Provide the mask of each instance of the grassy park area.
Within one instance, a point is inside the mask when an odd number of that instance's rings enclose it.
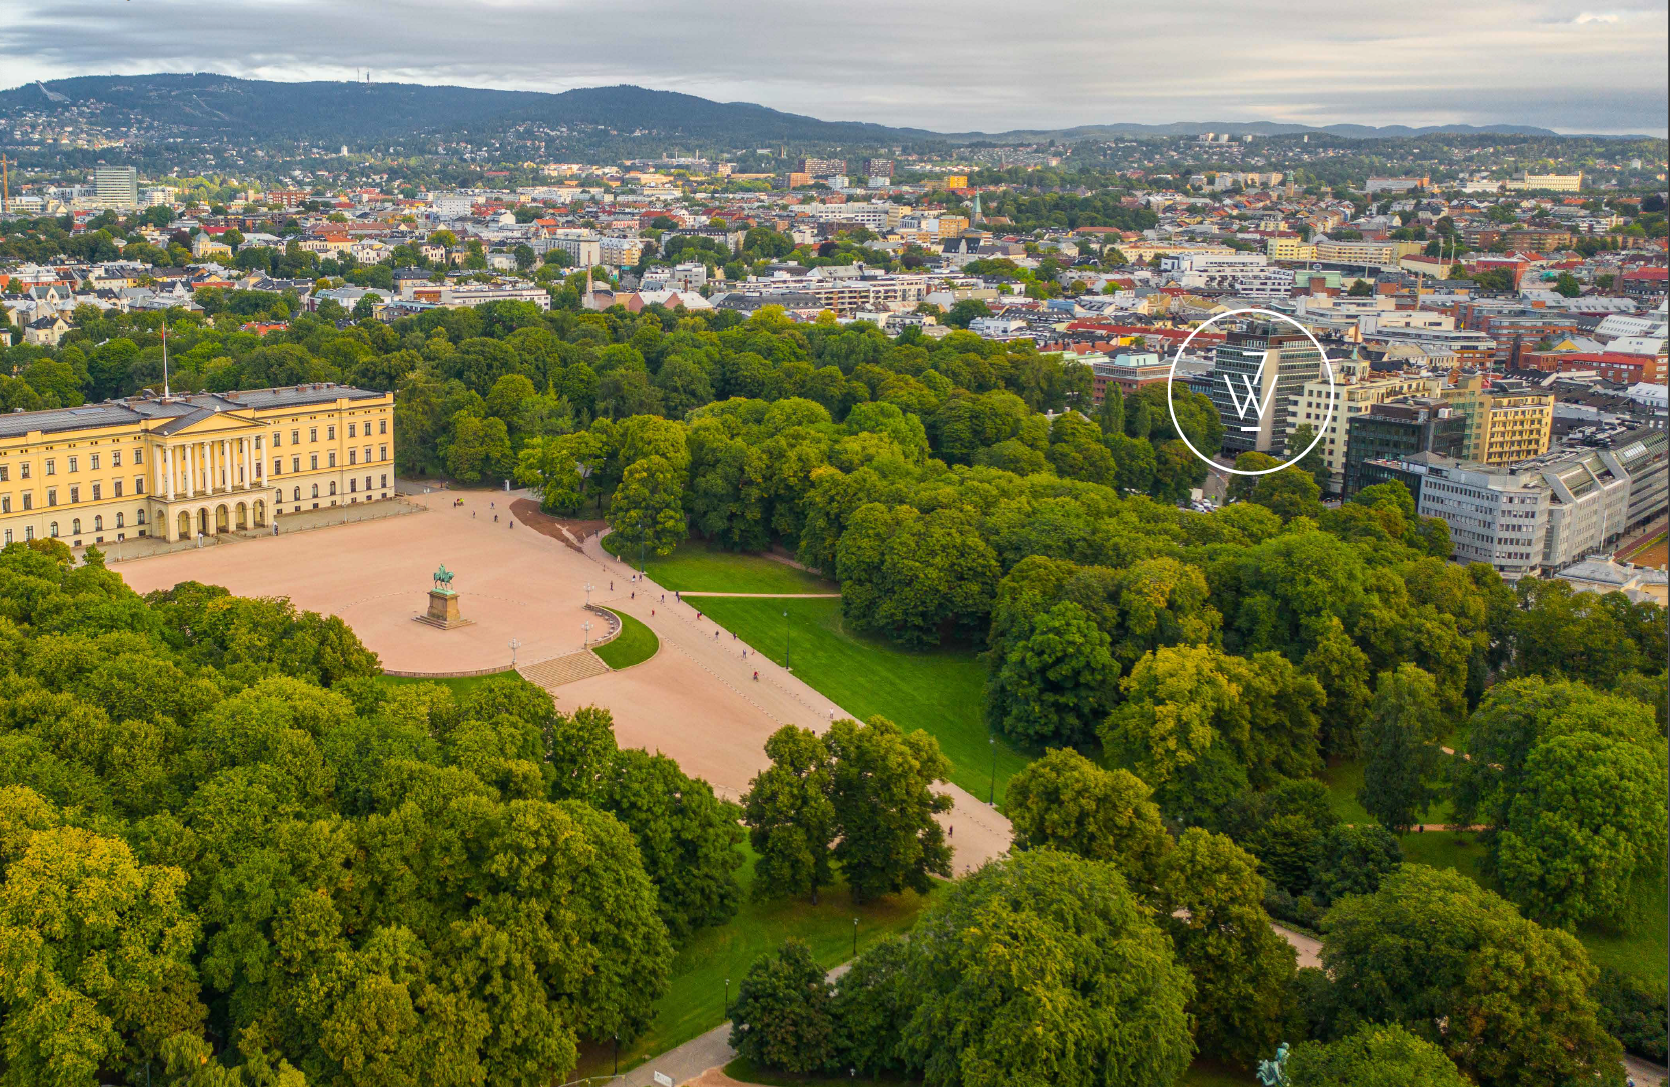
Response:
[[[608,608],[622,623],[621,633],[614,639],[597,647],[593,651],[612,669],[623,669],[643,662],[653,657],[659,648],[659,639],[645,624],[625,613]]]
[[[982,800],[991,788],[995,752],[996,797],[1001,801],[1006,780],[1031,760],[1000,741],[993,747],[982,714],[982,694],[986,672],[974,650],[964,648],[909,652],[876,638],[854,634],[844,628],[838,599],[805,599],[704,598],[701,610],[780,664],[786,660],[798,677],[858,718],[885,715],[907,731],[920,728],[934,736],[953,765],[952,781]]]
[[[805,941],[819,963],[829,969],[852,958],[855,930],[859,950],[885,936],[909,930],[920,911],[942,894],[943,883],[926,896],[908,892],[855,906],[843,885],[825,889],[817,906],[803,900],[758,903],[747,900],[753,877],[754,855],[749,851],[747,863],[737,872],[745,904],[729,924],[700,932],[681,949],[673,965],[670,990],[656,1004],[656,1017],[647,1033],[622,1050],[620,1061],[622,1069],[675,1047],[725,1022],[725,980],[730,979],[730,995],[734,1000],[741,977],[760,955],[775,952],[789,936]],[[588,1053],[576,1075],[610,1071],[612,1052]]]
[[[427,683],[437,683],[449,688],[457,699],[462,700],[487,683],[504,682],[527,683],[519,674],[511,670],[488,675],[480,676],[439,678],[405,677],[382,675],[377,677],[380,682],[393,686]]]
[[[784,594],[838,592],[838,586],[811,573],[758,555],[728,551],[701,541],[687,541],[665,557],[648,556],[645,570],[651,579],[668,589],[689,592],[775,593]],[[620,556],[637,566],[637,554],[621,552]],[[603,540],[606,550],[612,541],[612,535]]]

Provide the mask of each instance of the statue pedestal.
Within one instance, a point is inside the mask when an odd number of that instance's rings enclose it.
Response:
[[[446,630],[469,625],[472,621],[462,618],[459,609],[458,594],[449,590],[433,589],[429,591],[429,601],[427,614],[414,616],[414,620],[439,629]]]

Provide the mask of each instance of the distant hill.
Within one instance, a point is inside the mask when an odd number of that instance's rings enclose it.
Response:
[[[1321,133],[1353,138],[1389,138],[1439,134],[1492,133],[1548,137],[1560,135],[1548,129],[1522,125],[1365,126],[1344,124],[1316,127],[1268,122],[1182,122],[1164,125],[1118,123],[995,133],[942,133],[856,122],[827,121],[742,102],[722,103],[690,95],[624,85],[548,93],[394,83],[272,82],[201,73],[82,77],[30,84],[0,92],[0,118],[24,112],[61,112],[93,102],[102,103],[101,124],[118,118],[182,138],[212,141],[227,137],[333,143],[398,143],[418,135],[443,134],[478,126],[484,135],[527,120],[549,125],[603,126],[625,136],[635,132],[737,147],[783,143],[868,146],[929,141],[952,143],[1097,139],[1138,136],[1191,136],[1210,131],[1234,136]]]

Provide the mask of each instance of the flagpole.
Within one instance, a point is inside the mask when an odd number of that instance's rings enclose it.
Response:
[[[166,313],[164,312],[162,319],[162,328],[161,332],[163,352],[163,364],[165,388],[164,393],[165,400],[171,396],[169,385],[167,354],[167,338]]]

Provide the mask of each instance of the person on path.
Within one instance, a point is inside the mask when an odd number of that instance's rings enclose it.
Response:
[[[631,594],[631,599],[635,600],[635,592],[634,590]]]
[[[614,589],[613,581],[611,580],[609,584],[609,588],[612,592]]]

